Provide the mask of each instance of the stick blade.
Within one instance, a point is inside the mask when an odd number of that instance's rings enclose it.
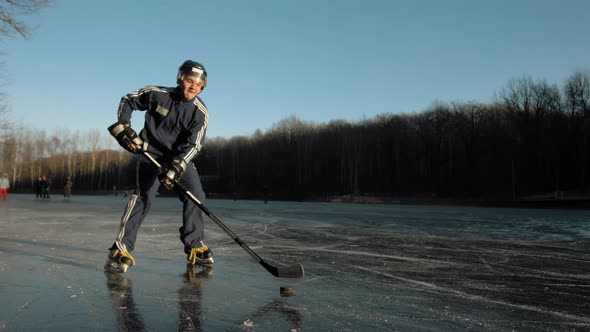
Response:
[[[280,278],[300,278],[304,276],[304,270],[302,264],[296,264],[288,266],[275,266],[261,259],[260,264],[274,276]]]

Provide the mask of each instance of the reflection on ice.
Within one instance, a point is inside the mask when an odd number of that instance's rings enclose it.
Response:
[[[203,317],[202,310],[202,287],[207,280],[213,276],[213,267],[207,266],[200,266],[194,267],[188,263],[186,272],[184,275],[186,279],[182,285],[178,292],[179,312],[179,327],[178,331],[202,331],[202,321]]]
[[[117,331],[136,331],[138,332],[145,331],[145,326],[141,314],[137,309],[133,298],[132,281],[119,274],[105,271],[104,273],[106,277],[108,290],[110,291],[113,304],[113,311],[117,319]]]

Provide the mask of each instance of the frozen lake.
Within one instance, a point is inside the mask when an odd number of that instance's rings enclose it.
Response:
[[[55,194],[50,200],[36,200],[34,195],[9,194],[8,201],[0,201],[0,331],[326,331],[510,331],[590,331],[590,210],[544,210],[436,206],[363,205],[345,204],[210,200],[205,205],[265,260],[280,264],[302,263],[306,273],[302,279],[278,279],[268,273],[212,221],[206,225],[206,242],[214,251],[216,262],[212,269],[187,271],[178,232],[181,223],[180,202],[174,198],[158,198],[142,227],[134,254],[138,264],[122,276],[102,272],[107,250],[112,243],[127,199],[122,197],[73,196],[70,202]],[[295,296],[280,297],[281,286],[293,287]]]

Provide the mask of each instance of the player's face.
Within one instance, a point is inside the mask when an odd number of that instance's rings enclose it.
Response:
[[[201,78],[196,76],[184,75],[181,79],[180,85],[182,89],[185,100],[192,100],[201,92],[204,82]]]

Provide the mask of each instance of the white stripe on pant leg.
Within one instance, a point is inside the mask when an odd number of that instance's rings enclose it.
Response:
[[[125,212],[122,217],[121,220],[119,232],[117,239],[115,242],[117,246],[121,252],[127,252],[126,246],[122,241],[123,238],[125,233],[125,227],[128,220],[136,204],[138,198],[138,194],[133,194],[127,205]]]

